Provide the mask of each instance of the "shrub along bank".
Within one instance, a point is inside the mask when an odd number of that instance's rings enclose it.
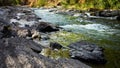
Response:
[[[64,7],[64,8],[79,9],[87,9],[91,8],[104,9],[119,9],[120,7],[120,1],[118,0],[105,0],[107,1],[103,0],[0,0],[0,6],[13,5],[27,5],[32,7],[36,7],[47,6],[47,7],[52,6],[58,6],[59,5]]]

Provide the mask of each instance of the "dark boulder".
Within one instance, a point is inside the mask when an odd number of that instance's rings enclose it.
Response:
[[[120,14],[120,10],[102,10],[104,11],[99,11],[99,16],[106,17],[112,17],[116,16]]]
[[[119,20],[120,20],[120,15],[118,15],[116,19]]]
[[[1,21],[0,24],[0,38],[8,38],[14,36],[14,34],[13,36],[14,31],[12,31],[11,26],[5,22]]]
[[[0,44],[3,44],[1,45],[0,46],[0,59],[1,59],[0,63],[0,67],[3,68],[15,68],[13,67],[21,68],[25,68],[23,67],[28,68],[34,68],[32,67],[38,68],[42,66],[43,65],[38,62],[41,62],[37,59],[42,58],[44,57],[42,55],[41,57],[36,54],[37,53],[32,50],[33,49],[37,51],[41,51],[42,49],[43,48],[39,45],[34,43],[33,41],[27,40],[23,38],[9,38],[7,39],[0,40]]]
[[[11,37],[12,36],[12,32],[11,31],[10,26],[4,26],[2,30],[0,31],[3,33],[3,37]]]
[[[63,46],[56,42],[50,42],[50,48],[54,50],[55,49],[61,49],[62,47]]]
[[[0,24],[0,38],[4,38],[17,37],[17,36],[22,37],[32,36],[29,28],[26,28],[18,27],[12,24],[8,24],[7,22],[3,21],[1,21]]]
[[[89,43],[90,42],[84,41],[78,41],[80,42],[73,43],[68,46],[70,49],[71,57],[77,59],[84,61],[96,63],[102,63],[102,64],[106,63],[106,59],[105,61],[103,53],[103,48],[97,46],[97,45]]]
[[[23,38],[7,38],[5,39],[0,39],[0,45],[1,43],[0,48],[0,67],[3,68],[68,68],[66,67],[71,68],[92,68],[88,66],[83,63],[82,63],[79,61],[71,59],[67,59],[53,60],[44,56],[43,56],[40,54],[38,53],[41,52],[42,48],[41,45],[39,45],[30,40],[27,40]]]
[[[36,28],[36,30],[38,30],[40,32],[52,32],[60,30],[55,26],[45,22],[41,22],[32,26]]]

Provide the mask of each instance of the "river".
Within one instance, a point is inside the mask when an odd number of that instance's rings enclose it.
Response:
[[[93,64],[87,63],[88,64],[94,68],[120,68],[120,21],[105,19],[101,19],[97,18],[97,19],[92,18],[86,19],[79,17],[75,17],[66,15],[56,14],[53,12],[48,12],[52,9],[36,9],[38,10],[34,10],[35,14],[41,18],[43,19],[41,21],[49,22],[53,24],[59,25],[61,27],[65,29],[63,30],[70,32],[68,33],[72,33],[75,34],[70,36],[74,36],[71,38],[73,39],[78,40],[79,36],[84,36],[83,39],[84,41],[84,39],[89,41],[90,42],[95,43],[104,48],[105,50],[104,52],[105,56],[106,60],[107,58],[107,63],[104,65]],[[70,41],[68,42],[73,42],[73,41],[68,39]],[[66,38],[63,42],[67,40]],[[75,35],[75,38],[72,38],[74,37]],[[90,38],[88,39],[85,38]]]

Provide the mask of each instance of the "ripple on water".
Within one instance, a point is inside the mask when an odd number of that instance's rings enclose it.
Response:
[[[109,27],[101,24],[89,24],[83,25],[74,24],[70,25],[65,25],[60,27],[67,29],[72,29],[70,28],[74,29],[78,29],[78,30],[82,28],[93,30],[102,31],[106,31],[107,29],[111,29]]]
[[[42,17],[42,21],[45,21],[55,24],[63,25],[61,27],[65,29],[65,30],[69,30],[73,32],[68,33],[70,32],[65,32],[65,34],[63,34],[59,33],[55,35],[51,36],[51,37],[56,40],[55,41],[59,42],[58,41],[65,45],[66,44],[77,41],[78,40],[81,38],[81,40],[88,40],[88,41],[96,43],[105,48],[105,55],[108,61],[109,62],[102,67],[103,66],[100,66],[96,65],[95,68],[112,68],[117,67],[115,68],[120,68],[120,62],[118,61],[120,58],[119,59],[120,53],[120,45],[119,47],[120,43],[120,38],[119,40],[120,36],[120,26],[118,21],[111,20],[110,18],[108,19],[102,18],[104,17],[98,18],[100,17],[96,18],[94,16],[92,20],[92,16],[91,19],[76,18],[78,19],[74,18],[73,20],[70,16],[68,16],[57,14],[51,12],[50,13],[48,9],[44,9],[44,10],[39,9],[35,11],[35,14],[39,16],[41,19]],[[88,39],[89,37],[90,39],[90,40]],[[77,19],[77,24],[76,22]],[[57,35],[57,37],[55,36]],[[84,24],[86,25],[83,25]],[[69,34],[71,35],[68,35]],[[54,36],[56,37],[53,37]]]

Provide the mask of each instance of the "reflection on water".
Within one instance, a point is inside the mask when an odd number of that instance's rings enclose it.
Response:
[[[87,38],[89,37],[90,39],[87,41],[93,42],[103,47],[104,49],[105,47],[105,56],[108,61],[105,65],[92,65],[93,67],[98,68],[120,68],[120,56],[119,58],[120,54],[120,25],[119,21],[110,20],[102,19],[87,19],[85,20],[81,18],[78,18],[65,15],[54,14],[53,12],[49,12],[49,10],[47,9],[41,9],[39,10],[35,10],[36,15],[37,15],[43,19],[40,21],[44,21],[59,25],[61,25],[59,26],[65,29],[65,30],[70,31],[74,33],[78,33],[75,35],[74,34],[72,38],[71,36],[70,38],[78,40],[77,36],[78,37],[80,34],[81,36],[84,35],[86,39]],[[74,36],[77,38],[73,38]],[[67,40],[66,38],[65,42]]]

